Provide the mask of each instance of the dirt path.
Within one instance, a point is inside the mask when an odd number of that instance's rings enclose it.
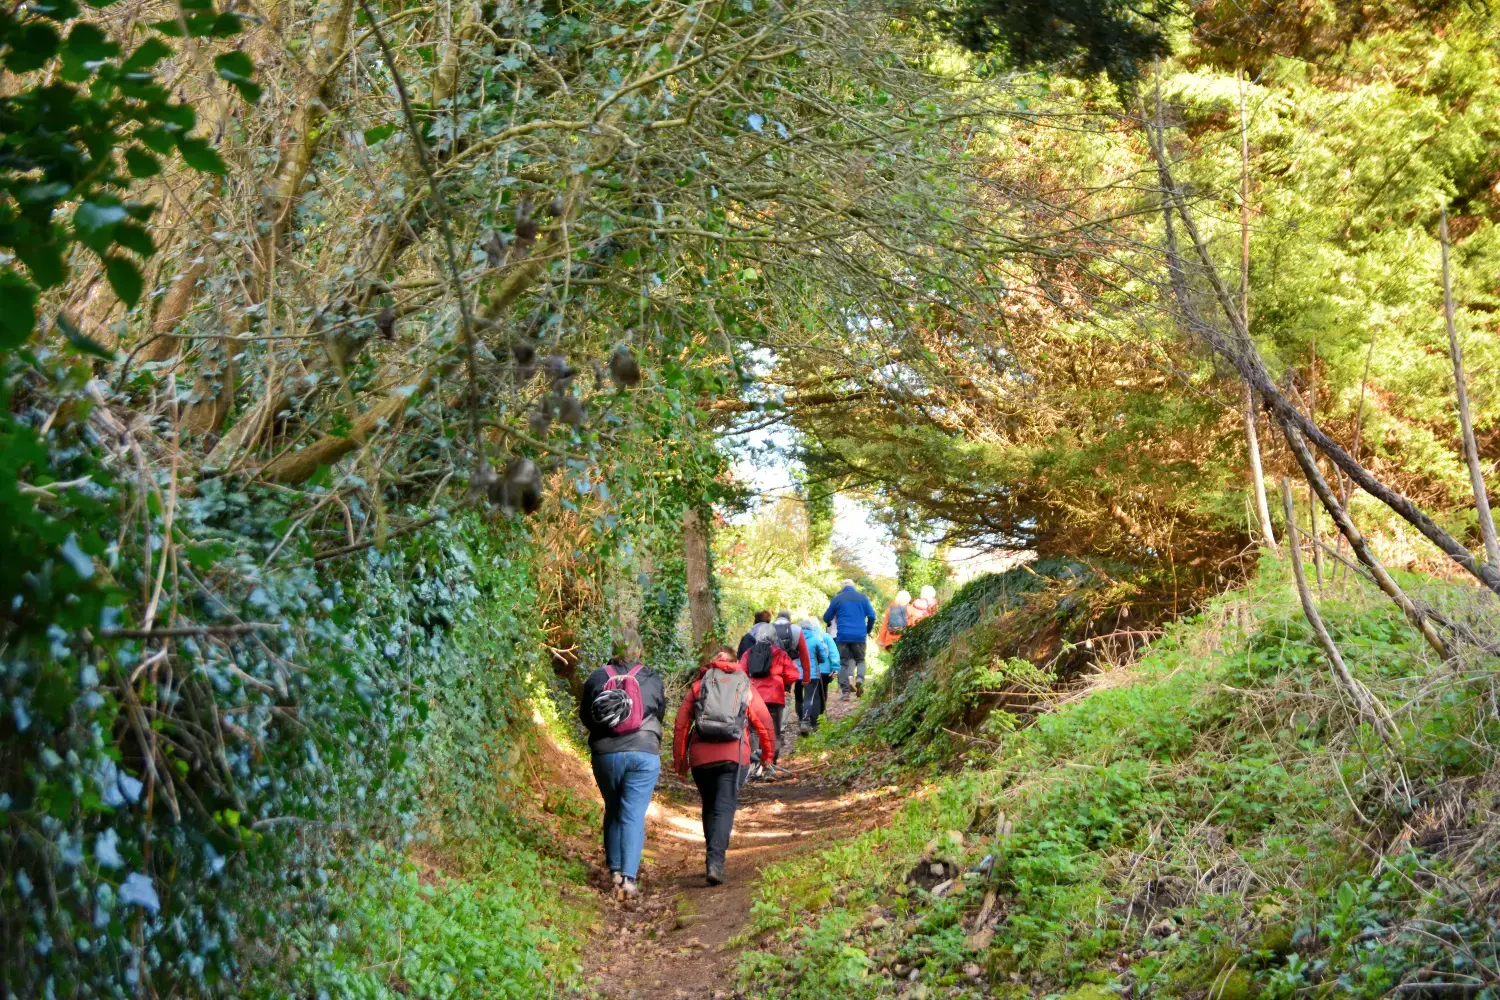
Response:
[[[792,854],[875,826],[898,800],[894,788],[879,792],[847,792],[834,787],[817,761],[804,760],[793,747],[785,759],[795,776],[768,783],[750,783],[744,787],[726,862],[727,884],[710,888],[704,881],[704,843],[696,790],[664,771],[648,826],[647,855],[642,875],[643,899],[630,910],[607,902],[603,927],[588,953],[584,981],[593,985],[583,995],[609,1000],[720,1000],[734,996],[734,971],[739,949],[729,944],[745,927],[761,869]],[[854,707],[835,698],[831,713],[836,719]]]

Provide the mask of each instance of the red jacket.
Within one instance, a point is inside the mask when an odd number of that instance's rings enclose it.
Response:
[[[693,716],[693,710],[700,691],[702,674],[709,669],[732,671],[745,669],[743,663],[714,660],[700,668],[699,678],[694,680],[679,709],[674,727],[673,752],[674,767],[679,775],[687,774],[687,768],[725,762],[735,762],[747,767],[751,761],[750,732],[752,727],[757,734],[763,747],[774,748],[777,742],[772,738],[772,721],[764,703],[754,689],[753,680],[746,728],[739,742],[705,742],[689,739]]]
[[[766,705],[784,705],[786,700],[786,690],[803,677],[796,663],[779,647],[774,647],[770,672],[767,676],[758,678],[752,676],[751,683],[753,689]],[[749,649],[739,658],[739,669],[747,670]],[[801,647],[805,650],[805,641]]]
[[[802,672],[799,679],[805,682],[814,679],[813,669],[805,636],[798,626],[798,655]]]
[[[798,642],[797,659],[800,663],[802,673],[799,679],[803,681],[810,681],[816,678],[810,655],[805,632],[801,627],[797,625]],[[753,630],[746,633],[740,640],[739,651],[742,655],[753,646]],[[783,703],[779,701],[775,703]]]

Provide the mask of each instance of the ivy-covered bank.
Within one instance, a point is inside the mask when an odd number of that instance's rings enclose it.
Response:
[[[588,907],[567,894],[583,869],[565,860],[555,837],[570,823],[591,823],[588,806],[557,792],[545,824],[515,777],[534,749],[568,741],[554,700],[568,698],[555,676],[536,568],[552,564],[544,530],[518,518],[412,507],[361,508],[364,492],[329,483],[296,493],[272,485],[244,486],[228,475],[181,482],[170,454],[141,454],[163,440],[135,432],[99,403],[107,390],[78,359],[41,351],[11,359],[0,393],[0,596],[5,608],[0,735],[0,987],[7,998],[195,995],[521,997],[568,976]],[[652,621],[671,615],[673,580],[647,560],[680,509],[661,503],[658,521],[622,523],[592,574],[620,602],[647,595]],[[308,529],[321,507],[365,531],[363,542],[334,546]],[[602,652],[610,620],[597,610],[570,623],[585,656]],[[403,535],[385,525],[425,523]]]
[[[1342,699],[1290,587],[1286,568],[1267,558],[1253,584],[1219,597],[1191,620],[1170,626],[1135,665],[1103,674],[1089,693],[1017,730],[972,741],[959,767],[914,794],[888,825],[766,870],[754,909],[754,947],[741,962],[745,989],[754,998],[955,998],[1061,996],[1074,1000],[1144,997],[1283,1000],[1338,996],[1494,997],[1500,989],[1500,918],[1496,906],[1500,858],[1500,729],[1493,654],[1441,664],[1388,603],[1354,589],[1343,599],[1330,579],[1323,601],[1325,618],[1356,677],[1394,708],[1400,750],[1386,746]],[[1476,634],[1492,634],[1495,612],[1487,595],[1418,577],[1402,582],[1438,613]],[[960,629],[961,607],[949,625],[957,644],[984,619]]]

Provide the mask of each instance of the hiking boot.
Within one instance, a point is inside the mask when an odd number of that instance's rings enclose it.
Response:
[[[640,889],[637,880],[632,878],[621,876],[621,881],[616,890],[616,898],[622,902],[630,901],[640,898]]]
[[[714,886],[722,885],[726,880],[723,864],[711,862],[707,866],[706,877],[707,885]]]

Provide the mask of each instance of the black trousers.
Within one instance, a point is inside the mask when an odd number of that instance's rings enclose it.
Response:
[[[706,849],[706,861],[708,865],[723,865],[730,839],[741,785],[747,770],[732,762],[692,767],[692,774],[702,800],[702,820]]]
[[[825,708],[825,679],[820,677],[806,683],[806,696],[803,702],[799,702],[799,720],[801,724],[810,728],[816,727]]]
[[[785,704],[775,704],[767,703],[766,707],[772,722],[772,736],[774,743],[772,751],[779,754],[779,744],[785,709]],[[753,751],[761,749],[758,733],[751,729],[751,742]],[[769,763],[769,754],[761,753],[761,759]]]

